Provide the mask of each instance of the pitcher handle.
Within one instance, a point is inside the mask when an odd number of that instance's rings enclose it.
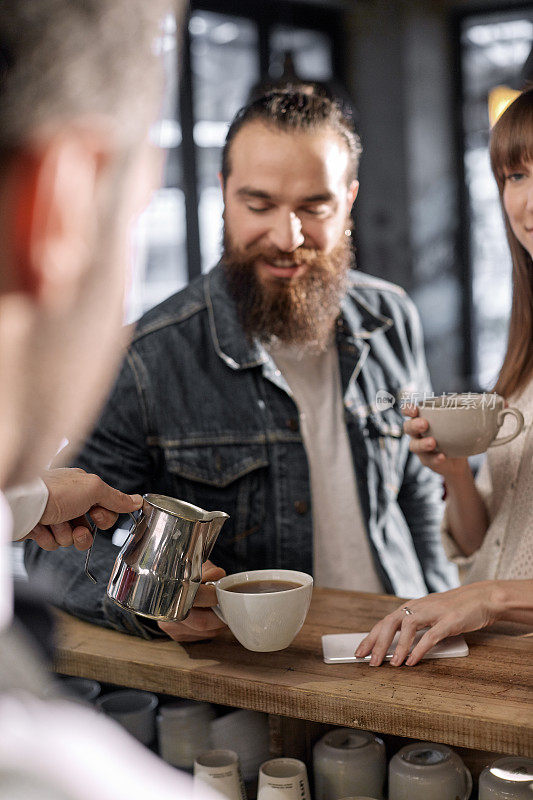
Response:
[[[87,552],[85,560],[84,571],[86,575],[95,585],[98,581],[89,568],[89,564],[90,558],[94,544],[96,534],[99,529],[93,521],[90,533],[93,537],[93,541],[90,547]],[[131,512],[127,512],[133,522],[133,526],[130,531],[130,535],[134,530],[138,521]]]

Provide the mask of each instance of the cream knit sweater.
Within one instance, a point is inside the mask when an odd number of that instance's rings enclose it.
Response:
[[[445,514],[442,527],[443,544],[448,557],[458,565],[462,583],[493,579],[533,579],[533,380],[521,394],[510,399],[509,405],[518,408],[523,414],[525,423],[523,431],[509,444],[490,448],[476,480],[476,485],[486,505],[489,518],[489,526],[482,544],[478,550],[469,557],[463,555],[449,532],[447,514]],[[498,437],[510,434],[514,429],[515,421],[513,417],[507,416]]]

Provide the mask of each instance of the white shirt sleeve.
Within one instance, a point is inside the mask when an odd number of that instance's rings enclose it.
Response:
[[[32,530],[41,518],[47,503],[49,494],[46,486],[43,480],[39,478],[34,481],[5,490],[4,495],[11,509],[13,520],[12,540],[16,541],[21,539]]]

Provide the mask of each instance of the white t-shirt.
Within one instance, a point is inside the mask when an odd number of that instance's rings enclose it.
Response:
[[[313,549],[315,582],[317,586],[372,592],[383,592],[384,588],[375,567],[361,510],[349,440],[344,417],[344,408],[337,349],[333,341],[325,351],[317,354],[303,350],[297,346],[276,344],[268,350],[287,382],[299,412],[300,429],[309,464],[313,513]]]

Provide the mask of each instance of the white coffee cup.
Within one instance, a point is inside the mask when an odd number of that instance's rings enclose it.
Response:
[[[159,750],[161,757],[168,763],[183,769],[192,769],[197,756],[213,747],[210,735],[210,725],[215,716],[214,708],[208,703],[186,700],[180,700],[160,706],[157,718],[157,727]]]
[[[303,625],[312,598],[313,578],[309,575],[299,571],[280,569],[266,569],[237,573],[225,576],[214,583],[216,589],[218,605],[213,611],[227,624],[238,641],[247,649],[258,652],[277,651],[288,647]],[[300,584],[295,588],[265,593],[245,593],[230,591],[231,586],[261,580],[267,580],[293,582]]]
[[[482,771],[479,780],[479,800],[533,800],[533,759],[523,757],[507,756],[498,759]]]
[[[138,690],[123,689],[102,695],[96,700],[96,706],[107,715],[119,722],[128,732],[145,745],[150,745],[155,738],[155,714],[158,703],[157,697],[154,693]]]
[[[433,437],[436,442],[437,450],[449,457],[466,457],[485,452],[489,448],[509,443],[522,431],[524,424],[523,414],[517,409],[505,407],[505,399],[494,393],[468,393],[427,398],[418,403],[419,415],[427,420],[429,425],[424,435]],[[495,438],[508,415],[514,417],[515,427],[512,433],[503,437]]]
[[[386,776],[386,755],[383,740],[368,731],[345,728],[338,728],[328,732],[316,743],[313,749],[314,788],[315,800],[336,800],[355,792],[363,792],[368,796],[381,800],[384,796],[384,787]]]
[[[292,758],[276,758],[263,763],[260,768],[259,773],[257,800],[310,800],[310,794],[306,766],[302,761]]]
[[[210,725],[210,746],[214,749],[231,749],[238,753],[242,775],[245,782],[250,781],[256,781],[260,765],[270,758],[270,744],[268,714],[242,709],[238,709],[213,719]]]
[[[210,750],[198,756],[194,763],[194,795],[202,797],[202,787],[207,785],[213,788],[221,795],[231,800],[247,800],[240,770],[238,754],[231,750]]]
[[[425,742],[421,742],[404,746],[389,762],[389,800],[458,800],[468,800],[472,790],[472,777],[459,755],[445,745]]]

